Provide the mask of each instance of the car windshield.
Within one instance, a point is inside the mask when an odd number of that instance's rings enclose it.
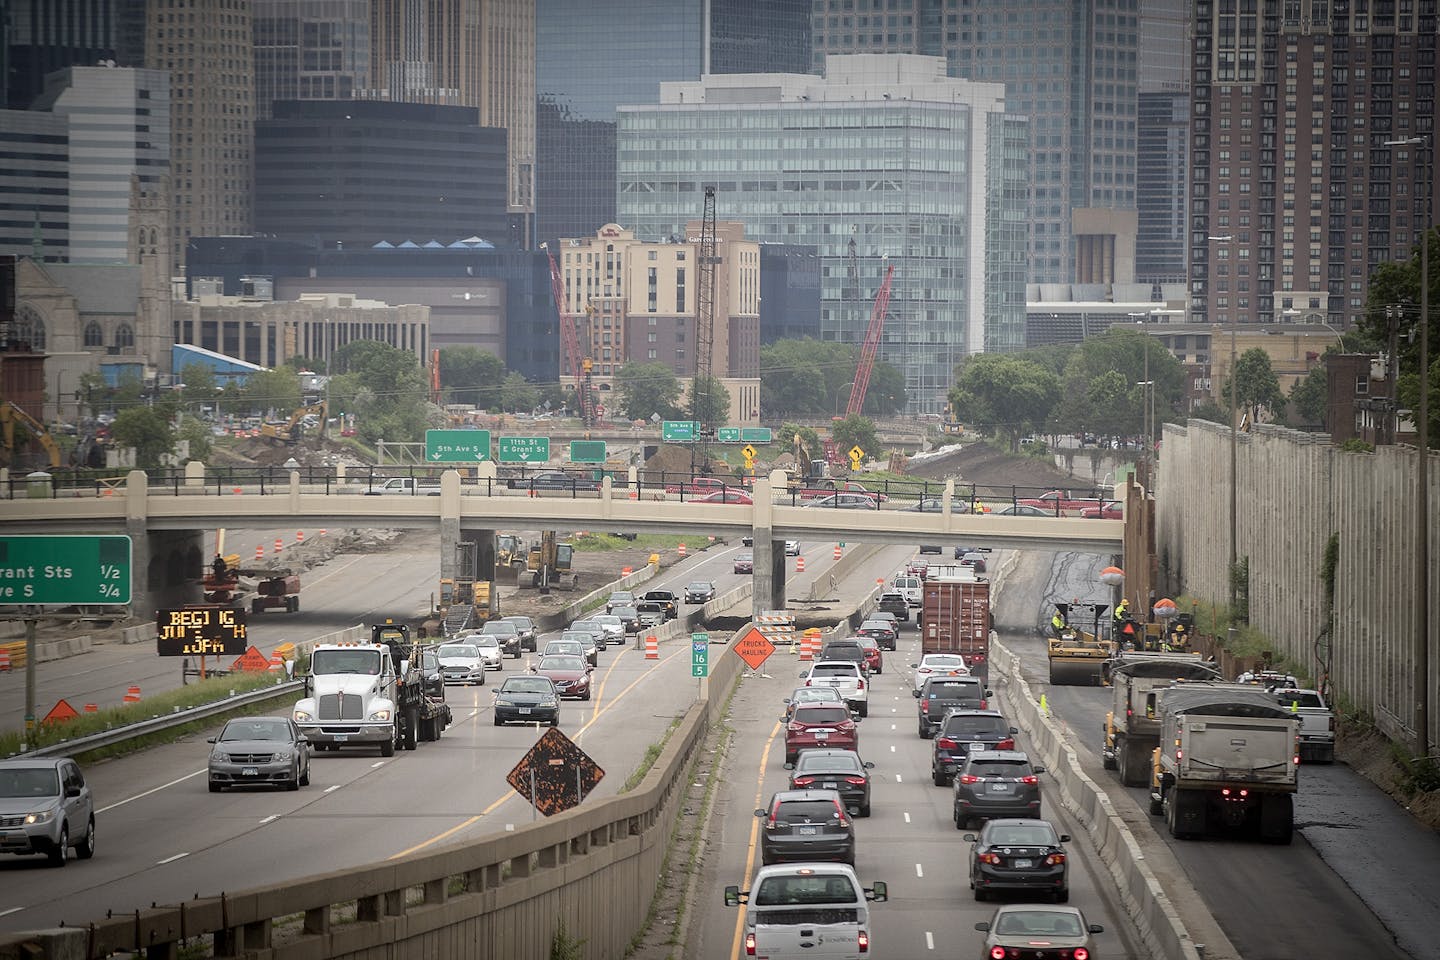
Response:
[[[797,822],[808,823],[833,821],[840,819],[840,810],[834,800],[790,800],[777,803],[772,811],[772,815],[777,823],[793,823]]]
[[[1287,708],[1296,707],[1306,707],[1323,708],[1324,705],[1317,693],[1294,691],[1277,691],[1276,696],[1280,705]]]
[[[612,614],[621,620],[628,619],[633,619],[638,616],[638,610],[633,606],[626,605],[613,608]]]
[[[284,721],[269,719],[246,719],[230,721],[226,724],[220,736],[220,741],[290,741],[289,727]]]
[[[438,654],[441,657],[452,658],[473,658],[478,657],[478,650],[474,645],[468,644],[447,644],[439,647]]]
[[[533,621],[528,617],[523,617],[518,616],[514,617],[507,617],[505,620],[515,625],[518,630],[522,630],[533,629]]]
[[[972,760],[965,771],[974,776],[989,778],[1017,778],[1031,775],[1030,764],[1026,761],[1008,761],[994,760],[976,761]]]
[[[935,682],[931,681],[927,684],[926,695],[928,699],[945,699],[978,698],[983,695],[979,684],[948,681]]]
[[[985,734],[999,734],[1005,732],[1002,718],[998,716],[987,716],[963,715],[948,718],[945,724],[945,735],[953,737],[957,736],[961,737]]]
[[[838,701],[842,699],[839,693],[833,687],[824,686],[820,687],[809,687],[797,688],[793,693],[791,699],[797,701]]]
[[[842,875],[783,875],[769,877],[761,881],[752,901],[757,906],[814,905],[852,903],[859,899],[851,879]]]
[[[549,670],[578,672],[583,670],[583,659],[577,656],[557,655],[550,655],[542,658],[538,669],[544,671]]]
[[[543,678],[509,678],[502,684],[500,692],[505,693],[523,693],[546,694],[551,692],[553,688],[549,681]]]
[[[1040,935],[1066,937],[1080,937],[1084,935],[1084,930],[1077,915],[1072,913],[1053,911],[1034,911],[1018,910],[1003,912],[996,923],[995,932],[1002,935]]]
[[[13,767],[0,770],[0,797],[9,798],[42,797],[59,796],[59,780],[57,770],[51,767]]]
[[[814,724],[837,724],[850,719],[849,710],[842,706],[807,705],[796,710],[794,720],[799,723]]]
[[[864,770],[858,757],[851,753],[836,754],[802,755],[794,771],[798,773],[819,772],[860,772]]]
[[[692,592],[707,592],[711,587],[709,583],[696,581],[687,585],[686,590]]]
[[[572,623],[567,633],[576,632],[588,635],[603,632],[603,622],[612,622],[619,623],[618,618],[607,615],[606,620],[603,621],[599,618],[583,621],[579,621]]]
[[[988,844],[995,845],[1039,846],[1058,844],[1058,838],[1053,830],[1048,824],[1041,822],[1035,825],[1015,826],[992,826],[987,832],[984,838]]]
[[[484,635],[499,636],[507,636],[517,633],[518,629],[515,624],[504,621],[493,621],[486,624],[482,632]]]
[[[897,593],[887,593],[880,597],[880,603],[897,603],[906,602],[903,594]]]
[[[312,675],[353,674],[376,675],[380,672],[381,655],[373,649],[322,649],[312,653],[311,671]]]
[[[889,621],[879,620],[867,620],[861,623],[861,630],[873,629],[888,632],[891,628]]]
[[[545,655],[557,654],[578,656],[582,654],[584,647],[583,643],[572,640],[561,640],[548,643],[544,651]]]
[[[562,633],[560,642],[569,642],[578,643],[584,646],[589,645],[592,637],[591,633],[584,631],[577,631],[571,630]]]
[[[618,605],[630,603],[634,595],[630,592],[615,592],[611,594],[608,602],[612,605]]]
[[[934,669],[949,669],[962,667],[964,665],[963,660],[960,656],[926,656],[920,665]]]

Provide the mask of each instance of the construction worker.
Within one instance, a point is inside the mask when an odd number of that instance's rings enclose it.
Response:
[[[228,567],[223,556],[217,554],[212,563],[212,567],[213,577],[216,582],[224,582],[227,578]]]
[[[1068,625],[1066,619],[1058,607],[1052,616],[1051,623],[1052,630],[1057,638],[1062,636],[1064,629]]]
[[[1116,607],[1113,616],[1116,627],[1118,628],[1128,616],[1128,612],[1129,608],[1128,599],[1123,598]]]

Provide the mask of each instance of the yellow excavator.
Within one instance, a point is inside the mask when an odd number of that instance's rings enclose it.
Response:
[[[15,463],[17,454],[16,425],[20,425],[47,453],[50,469],[60,468],[62,460],[62,455],[59,447],[44,425],[12,401],[0,400],[0,436],[3,436],[4,459],[7,464]]]
[[[532,586],[539,588],[542,593],[548,593],[552,587],[574,590],[579,576],[570,576],[573,562],[574,546],[568,543],[559,543],[555,530],[546,530],[538,543],[532,544],[527,561],[527,568]]]
[[[319,437],[324,438],[327,429],[328,411],[328,402],[323,400],[318,403],[302,406],[293,411],[286,424],[265,423],[261,428],[261,435],[268,438],[281,440],[288,445],[296,444],[300,440],[302,433],[302,423],[305,417],[311,415],[316,416],[319,422]]]

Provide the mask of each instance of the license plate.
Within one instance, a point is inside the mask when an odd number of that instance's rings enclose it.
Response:
[[[518,707],[518,713],[522,715],[528,715],[532,713],[532,707]]]
[[[251,777],[258,776],[259,772],[257,768],[253,767],[244,767],[241,772],[242,776]]]
[[[1008,785],[1003,783],[994,783],[990,785],[991,792],[1006,792],[1008,789]]]
[[[837,782],[823,782],[823,789],[837,789]]]
[[[343,734],[336,734],[338,735],[333,735],[332,739],[336,742],[345,742],[349,740],[349,735]]]
[[[815,738],[818,740],[827,740],[829,737],[829,733],[824,732],[820,732],[815,734]]]
[[[1032,868],[1034,864],[1031,859],[1018,859],[1013,862],[1013,866],[1018,869],[1025,869]]]
[[[968,748],[972,751],[980,751],[985,749],[985,745],[980,742],[971,742]]]

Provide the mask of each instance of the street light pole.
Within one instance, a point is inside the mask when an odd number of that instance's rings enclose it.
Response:
[[[1416,412],[1417,449],[1416,490],[1416,621],[1414,687],[1417,759],[1428,757],[1430,752],[1429,731],[1429,606],[1428,427],[1429,359],[1428,355],[1429,297],[1428,257],[1429,237],[1433,227],[1432,138],[1428,135],[1386,142],[1387,146],[1412,146],[1413,188],[1416,192],[1424,186],[1424,227],[1421,248],[1418,378],[1419,394]],[[1420,156],[1425,155],[1427,176],[1421,177]]]
[[[1234,619],[1237,598],[1235,581],[1238,562],[1237,515],[1238,504],[1237,435],[1238,423],[1237,419],[1236,344],[1238,324],[1238,312],[1231,315],[1230,329],[1229,370],[1230,385],[1229,396],[1230,429],[1229,496],[1229,566],[1227,572],[1228,602],[1231,619],[1230,633],[1232,638],[1235,630]],[[1207,240],[1214,242],[1229,242],[1233,240],[1233,235],[1208,236]]]

